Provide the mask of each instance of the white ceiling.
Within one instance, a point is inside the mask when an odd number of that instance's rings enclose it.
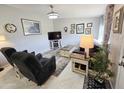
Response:
[[[60,18],[77,18],[81,17],[86,18],[93,17],[97,17],[104,14],[105,13],[106,5],[107,4],[54,4],[53,7],[54,5],[54,10],[60,14]],[[15,4],[15,5],[13,4],[9,5],[11,4],[7,5],[10,6],[24,10],[35,12],[46,14],[49,12],[50,12],[49,4]]]

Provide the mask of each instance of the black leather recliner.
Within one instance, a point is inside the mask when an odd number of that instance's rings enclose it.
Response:
[[[6,58],[9,63],[13,66],[14,66],[12,60],[10,58],[13,53],[17,52],[15,48],[9,47],[4,47],[0,49],[0,50],[2,53]],[[35,56],[39,59],[43,58],[42,57],[42,54],[40,53],[39,53]],[[24,50],[21,52],[25,52],[28,53],[28,50]],[[31,54],[35,55],[35,52],[31,52]]]
[[[9,63],[13,66],[14,66],[10,58],[12,54],[16,52],[16,49],[9,47],[3,47],[5,48],[1,48],[0,50],[2,53],[6,58]]]
[[[41,58],[37,57],[34,55],[29,53],[21,52],[17,52],[15,53],[11,56],[11,58],[12,62],[16,65],[21,73],[30,80],[36,83],[38,84],[36,85],[40,85],[44,83],[55,70],[56,68],[56,61],[55,56],[52,56],[52,57],[48,59],[49,58]]]

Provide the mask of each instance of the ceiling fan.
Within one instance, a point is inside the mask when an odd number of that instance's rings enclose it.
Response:
[[[47,14],[49,19],[56,19],[60,16],[59,15],[57,12],[53,11],[53,5],[48,6],[51,8],[51,12],[50,12]]]

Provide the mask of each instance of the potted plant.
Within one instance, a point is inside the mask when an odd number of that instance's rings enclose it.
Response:
[[[95,75],[95,80],[96,80],[100,83],[101,83],[105,80],[111,79],[109,78],[113,76],[112,70],[111,72],[111,69],[108,68],[112,65],[111,64],[108,58],[108,52],[107,48],[103,47],[101,47],[97,50],[99,50],[94,56],[90,58],[90,63],[91,61],[93,65],[92,69],[97,72],[96,77]]]

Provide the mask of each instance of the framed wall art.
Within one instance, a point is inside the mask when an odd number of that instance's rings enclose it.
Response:
[[[25,19],[21,19],[23,31],[24,33],[24,35],[36,35],[41,34],[40,27],[40,21],[33,20]]]
[[[124,7],[122,8],[120,8],[117,12],[116,11],[114,15],[113,26],[113,32],[116,33],[121,33],[122,32],[122,28],[124,16]]]
[[[76,33],[79,34],[84,34],[84,23],[80,23],[82,24],[76,24]]]
[[[87,35],[91,34],[91,28],[85,28],[85,34]]]
[[[92,27],[93,25],[93,23],[87,23],[87,27]]]
[[[75,24],[71,24],[71,28],[70,33],[73,34],[75,33]]]
[[[15,33],[17,30],[17,28],[14,24],[8,23],[6,24],[5,25],[5,30],[10,33]]]
[[[70,30],[70,33],[73,34],[76,32],[74,30]]]

